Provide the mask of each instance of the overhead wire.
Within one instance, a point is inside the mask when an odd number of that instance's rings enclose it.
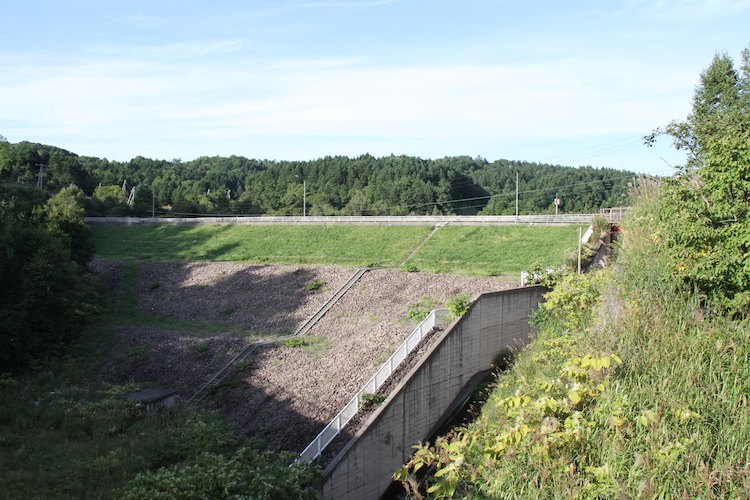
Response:
[[[550,156],[531,163],[544,163],[563,160],[567,162],[600,156],[627,149],[636,143],[642,141],[641,137],[629,137],[598,145],[590,146],[559,155]],[[489,200],[493,198],[516,195],[515,189],[490,195],[415,204],[401,205],[393,205],[359,210],[359,212],[366,213],[380,212],[384,210],[406,210],[441,205],[452,205],[460,203],[483,200]],[[613,181],[633,177],[628,175],[598,179],[531,190],[519,191],[518,195],[549,191],[559,191],[565,188],[588,184],[593,184],[605,181]],[[452,184],[449,188],[454,189],[477,184],[472,178],[457,184]],[[172,214],[190,216],[208,215],[203,213],[175,212],[169,212]],[[480,208],[486,205],[463,206],[463,208]],[[242,208],[243,201],[235,205],[236,208]],[[244,215],[265,215],[261,213],[248,213]],[[252,205],[252,201],[248,201],[246,205]],[[507,166],[513,169],[513,164]],[[583,152],[583,156],[576,156]],[[588,151],[592,153],[584,153]]]

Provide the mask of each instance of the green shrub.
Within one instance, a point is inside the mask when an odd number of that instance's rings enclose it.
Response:
[[[205,413],[193,414],[174,421],[167,434],[171,442],[169,459],[174,462],[192,458],[205,453],[220,453],[227,452],[235,448],[238,443],[228,423],[216,415]]]
[[[415,272],[419,272],[420,269],[414,264],[410,262],[406,262],[403,267],[406,272],[410,272],[411,273]]]
[[[410,305],[407,313],[407,317],[412,320],[419,322],[423,320],[428,316],[435,305],[434,299],[430,297],[424,297],[419,301]]]
[[[308,343],[306,339],[299,337],[295,337],[291,338],[285,339],[282,342],[283,345],[287,347],[294,348],[306,346]]]
[[[127,499],[160,498],[276,498],[316,499],[317,495],[315,490],[311,485],[320,474],[314,467],[307,465],[298,465],[288,466],[288,457],[279,456],[249,448],[242,448],[230,455],[205,452],[192,461],[151,472],[140,474],[118,492],[118,498]]]
[[[408,318],[418,322],[422,321],[429,315],[430,311],[420,308],[412,308],[407,313]]]
[[[253,361],[252,360],[244,359],[245,360],[241,360],[234,363],[234,369],[240,372],[244,371],[251,367],[253,365]]]
[[[598,238],[601,233],[605,232],[610,230],[611,225],[606,218],[601,215],[595,215],[591,223],[593,231],[593,238]]]
[[[374,407],[378,406],[385,401],[386,397],[385,395],[377,393],[371,393],[365,392],[360,395],[360,410],[368,410]]]
[[[95,310],[94,304],[96,300],[92,286],[83,276],[83,270],[91,256],[88,227],[84,224],[82,202],[77,198],[81,190],[70,188],[51,198],[44,192],[23,186],[0,184],[0,274],[2,281],[0,294],[0,372],[24,370],[45,354],[58,350],[78,335],[83,320]]]
[[[452,316],[456,318],[463,316],[468,311],[469,307],[469,297],[465,295],[459,295],[451,298],[447,301],[446,306]]]
[[[318,290],[325,286],[327,283],[323,280],[317,279],[310,282],[306,285],[306,290],[310,292],[313,292]]]

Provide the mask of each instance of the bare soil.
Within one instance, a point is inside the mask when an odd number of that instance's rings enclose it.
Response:
[[[146,262],[141,264],[136,313],[118,329],[118,340],[101,372],[101,380],[115,382],[133,381],[143,385],[175,388],[185,400],[250,342],[260,343],[249,359],[249,367],[233,371],[227,380],[204,397],[199,404],[226,414],[238,432],[264,440],[270,449],[300,452],[359,389],[418,323],[407,316],[411,305],[426,300],[438,307],[457,294],[474,295],[516,286],[493,278],[475,278],[376,269],[366,273],[303,338],[305,345],[291,346],[275,340],[292,332],[311,315],[354,273],[355,269],[332,266],[259,266],[234,263]],[[115,290],[121,282],[122,265],[116,261],[97,261],[95,268]],[[324,287],[309,292],[308,283],[325,282]],[[201,329],[208,322],[214,327]]]

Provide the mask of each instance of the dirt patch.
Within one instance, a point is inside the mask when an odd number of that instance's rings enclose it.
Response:
[[[457,294],[471,295],[508,288],[515,285],[492,278],[474,278],[372,269],[297,343],[266,342],[292,331],[317,310],[353,273],[355,269],[332,266],[256,266],[233,263],[144,263],[138,284],[138,312],[140,316],[171,318],[185,322],[218,323],[265,334],[260,338],[245,339],[234,331],[198,335],[173,326],[127,325],[120,328],[118,345],[102,372],[104,379],[121,382],[127,380],[176,388],[183,397],[188,397],[251,341],[261,343],[241,369],[233,371],[225,382],[211,391],[199,404],[226,414],[238,432],[264,440],[270,449],[300,452],[357,391],[413,329],[417,322],[407,318],[411,305],[421,301],[437,308]],[[322,290],[310,292],[307,285],[315,281],[327,283]]]
[[[330,266],[261,266],[227,262],[207,263],[177,262],[147,262],[142,265],[139,284],[139,310],[149,314],[191,321],[218,322],[241,326],[257,332],[270,332],[274,334],[291,333],[354,273],[353,269]]]
[[[143,326],[124,326],[119,328],[117,345],[101,370],[102,379],[112,383],[134,382],[140,384],[167,387],[175,389],[182,400],[187,400],[199,386],[224,366],[247,345],[245,338],[229,335],[199,336],[186,334],[178,330],[172,330]]]

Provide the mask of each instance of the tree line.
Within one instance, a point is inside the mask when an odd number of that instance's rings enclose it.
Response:
[[[84,223],[84,195],[80,188],[71,185],[63,188],[53,196],[32,187],[10,184],[0,184],[0,280],[4,284],[0,289],[0,373],[11,372],[27,368],[46,355],[60,350],[77,335],[82,320],[97,310],[97,300],[89,281],[85,278],[87,265],[94,253],[89,237],[89,229]]]
[[[560,210],[572,213],[589,212],[624,204],[628,183],[635,174],[628,171],[606,168],[581,167],[577,168],[520,161],[498,160],[491,162],[479,157],[457,156],[431,160],[406,155],[377,157],[367,154],[356,157],[331,156],[309,161],[282,161],[249,159],[241,156],[201,157],[191,161],[150,159],[139,156],[124,162],[77,155],[57,147],[28,142],[10,143],[3,140],[0,144],[0,182],[38,185],[53,193],[73,183],[86,194],[86,214],[93,216],[116,215],[150,216],[153,212],[158,215],[190,216],[205,214],[256,215],[301,215],[304,201],[308,215],[332,215],[515,214],[516,183],[518,178],[519,213],[554,213],[556,196],[560,199]]]

